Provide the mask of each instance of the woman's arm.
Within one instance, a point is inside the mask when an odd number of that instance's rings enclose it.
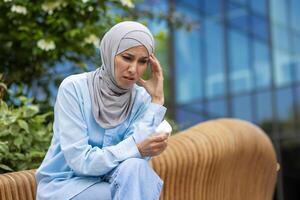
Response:
[[[146,139],[152,134],[155,132],[156,127],[160,124],[164,117],[166,112],[166,108],[164,106],[154,103],[151,102],[151,98],[149,94],[143,89],[141,89],[143,95],[141,95],[142,97],[137,101],[141,101],[141,105],[135,114],[134,118],[133,119],[130,123],[131,124],[127,130],[124,137],[125,139],[129,137],[129,136],[133,136],[134,139],[137,145]],[[144,159],[148,160],[152,157],[143,157]]]
[[[80,93],[76,89],[75,84],[71,81],[64,81],[59,89],[57,99],[55,106],[55,123],[57,123],[57,131],[59,135],[61,148],[67,163],[74,171],[77,175],[96,176],[104,175],[124,160],[135,157],[141,157],[141,156],[132,136],[127,138],[116,145],[102,148],[92,146],[88,144],[89,136],[85,119],[81,109],[79,97]]]

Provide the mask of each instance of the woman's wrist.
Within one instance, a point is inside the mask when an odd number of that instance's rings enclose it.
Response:
[[[164,98],[162,97],[152,97],[152,98],[151,102],[154,103],[162,105],[164,104]]]

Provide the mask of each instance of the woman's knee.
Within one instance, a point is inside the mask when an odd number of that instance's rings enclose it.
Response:
[[[85,190],[80,193],[71,199],[74,200],[80,200],[84,199],[95,200],[99,199],[104,200],[109,200],[113,199],[111,197],[110,184],[105,182],[100,182],[102,183],[97,183],[89,187]]]
[[[151,168],[146,160],[138,158],[131,158],[124,160],[121,164],[120,162],[119,171],[119,172],[124,173],[133,173],[135,174],[141,171],[148,170],[146,169],[151,169]]]

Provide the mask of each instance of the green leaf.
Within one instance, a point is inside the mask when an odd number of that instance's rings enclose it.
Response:
[[[23,141],[23,137],[19,137],[14,140],[14,143],[19,149]]]
[[[7,89],[7,88],[6,84],[0,82],[0,89],[1,87],[4,88],[6,91]]]
[[[29,105],[25,111],[24,110],[23,116],[26,118],[32,117],[33,116],[39,112],[39,107],[35,105],[30,105],[30,107]]]
[[[15,171],[13,169],[8,166],[4,164],[0,164],[0,168],[8,171]]]
[[[5,153],[9,151],[9,149],[7,145],[7,141],[6,143],[4,142],[0,142],[0,152],[1,152]]]
[[[18,125],[28,133],[29,133],[29,128],[27,122],[26,122],[23,120],[18,120]]]
[[[4,121],[5,119],[4,123],[3,121],[4,125],[9,125],[15,123],[18,117],[19,116],[11,115],[6,115],[6,119],[5,117]]]

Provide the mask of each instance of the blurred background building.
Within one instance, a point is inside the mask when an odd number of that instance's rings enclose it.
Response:
[[[170,80],[170,111],[182,130],[202,121],[222,117],[233,117],[248,120],[262,127],[270,137],[276,150],[278,160],[281,165],[281,170],[278,175],[278,182],[274,199],[283,200],[300,199],[300,64],[300,0],[178,0],[160,1],[156,0],[147,2],[154,10],[159,7],[164,8],[166,12],[175,11],[185,14],[183,18],[193,24],[191,31],[184,29],[178,29],[172,25],[165,24],[168,34],[168,43],[165,47],[164,51],[168,52],[168,80]]]

